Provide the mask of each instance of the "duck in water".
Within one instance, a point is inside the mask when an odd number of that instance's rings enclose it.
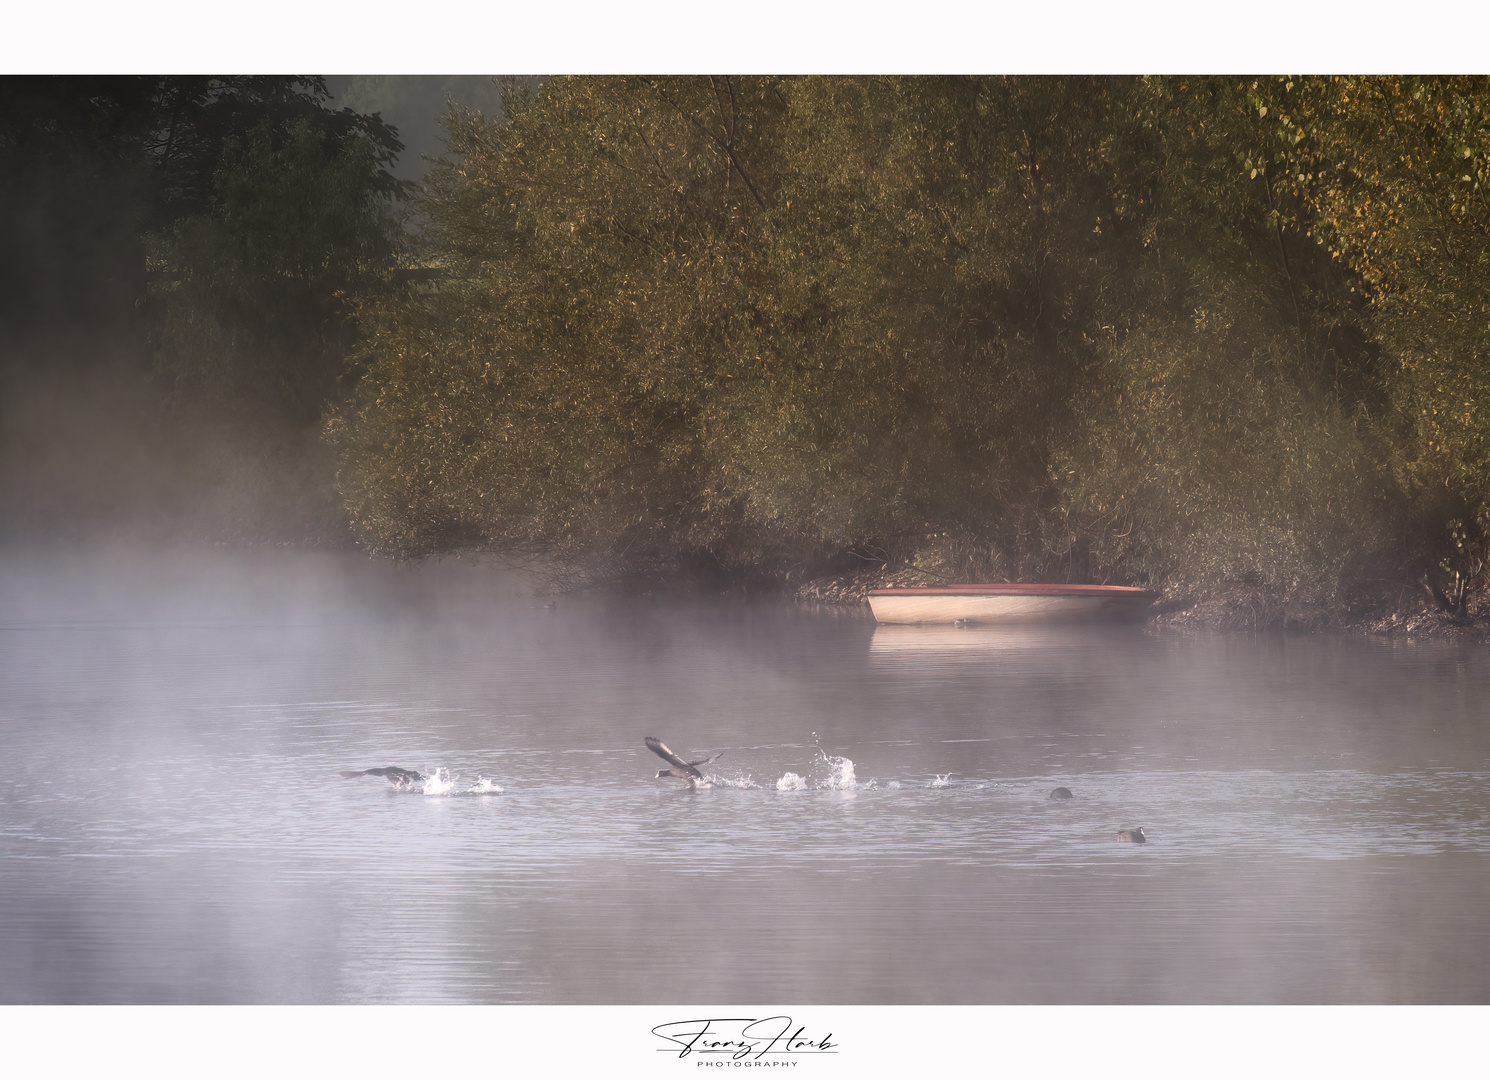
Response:
[[[675,754],[663,743],[654,737],[646,737],[644,741],[647,747],[670,764],[671,768],[659,770],[656,775],[656,779],[671,776],[687,781],[690,788],[696,788],[700,782],[707,782],[704,776],[697,767],[708,765],[722,756],[722,751],[707,758],[689,762],[683,760]]]
[[[1120,829],[1117,833],[1117,839],[1121,842],[1142,843],[1146,843],[1146,837],[1142,827],[1138,827],[1131,829]]]
[[[1048,794],[1048,799],[1055,800],[1068,800],[1074,797],[1070,789],[1065,787],[1056,787]]]
[[[365,776],[379,776],[385,778],[395,787],[408,787],[417,784],[423,784],[427,779],[424,775],[412,770],[394,766],[389,766],[358,771],[343,772],[342,776],[350,778]]]

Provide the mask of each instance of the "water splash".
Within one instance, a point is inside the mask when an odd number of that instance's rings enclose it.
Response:
[[[793,791],[804,790],[807,786],[807,779],[793,772],[786,772],[776,783],[776,789],[782,791]]]
[[[476,784],[471,788],[469,793],[474,794],[492,794],[501,793],[505,790],[492,779],[478,775]]]
[[[946,774],[936,774],[935,778],[928,783],[928,787],[933,788],[942,788],[950,786],[951,782],[950,779],[951,773]]]
[[[448,795],[455,789],[455,779],[446,768],[441,767],[436,769],[432,775],[426,778],[422,791],[426,795]]]
[[[744,788],[752,788],[757,787],[752,777],[748,775],[741,777],[728,778],[715,775],[709,775],[708,780],[711,784],[723,787]]]
[[[820,761],[830,767],[829,775],[818,782],[818,786],[834,790],[856,790],[863,786],[873,786],[873,780],[862,786],[856,778],[854,762],[846,757],[829,755],[819,748]]]

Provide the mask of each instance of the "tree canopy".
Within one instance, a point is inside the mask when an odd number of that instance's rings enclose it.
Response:
[[[221,213],[225,167],[246,139],[280,141],[313,131],[327,146],[356,141],[365,148],[369,166],[360,182],[373,194],[396,199],[406,189],[386,171],[402,147],[395,131],[377,117],[326,108],[324,79],[310,76],[98,76],[0,78],[0,200],[6,209],[5,258],[0,263],[0,321],[13,331],[46,327],[59,315],[95,321],[115,320],[143,296],[150,237],[168,232],[186,220]]]
[[[683,567],[782,580],[822,571],[847,553],[961,577],[1120,581],[1180,589],[1255,588],[1275,617],[1313,618],[1367,601],[1378,586],[1436,569],[1486,501],[1479,428],[1484,230],[1478,186],[1486,87],[1482,80],[1227,78],[559,78],[505,107],[501,125],[456,111],[449,118],[451,156],[429,179],[430,254],[450,275],[439,287],[372,306],[364,379],[353,404],[332,421],[349,510],[374,549],[410,556],[470,546],[539,551],[600,574]]]
[[[427,175],[412,215],[424,231],[412,249],[398,210],[411,188],[391,176],[398,135],[379,118],[328,107],[324,82],[311,76],[0,80],[0,204],[7,208],[0,333],[12,341],[54,326],[129,327],[174,400],[307,428],[321,417],[339,458],[341,496],[363,543],[402,558],[473,548],[538,555],[576,580],[661,572],[779,585],[861,564],[908,568],[930,579],[1103,581],[1153,585],[1184,596],[1226,595],[1266,620],[1329,619],[1425,581],[1456,611],[1482,586],[1490,497],[1487,439],[1489,80],[1477,77],[567,77],[512,85],[498,120],[452,108],[448,157]],[[425,264],[414,283],[393,272],[410,252]]]
[[[167,517],[217,536],[248,538],[274,533],[275,502],[315,504],[292,529],[329,536],[345,529],[318,429],[322,410],[349,385],[348,352],[356,334],[352,298],[386,286],[404,240],[396,208],[409,189],[388,172],[401,148],[396,132],[378,117],[330,107],[323,79],[307,75],[0,78],[0,450],[0,500],[7,504],[5,532],[46,531],[96,519],[105,504],[110,516]],[[159,503],[253,505],[258,509],[212,526],[186,512],[156,513]],[[225,492],[254,473],[254,497]]]

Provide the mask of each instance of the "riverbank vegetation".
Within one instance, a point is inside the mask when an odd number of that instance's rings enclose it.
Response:
[[[733,584],[793,585],[856,567],[933,579],[1140,583],[1198,601],[1228,596],[1264,623],[1333,621],[1425,587],[1462,615],[1479,587],[1486,522],[1487,211],[1481,186],[1490,130],[1484,79],[1274,78],[555,79],[509,107],[501,127],[459,113],[450,119],[451,159],[429,176],[430,257],[450,275],[437,290],[375,302],[365,309],[367,375],[328,426],[341,452],[343,490],[358,533],[372,548],[405,557],[480,546],[556,558],[582,578],[688,572]]]
[[[193,169],[162,169],[160,85],[150,138],[131,136],[129,197],[143,210],[113,230],[131,243],[142,355],[174,408],[236,418],[261,433],[322,430],[323,503],[369,551],[405,559],[475,549],[542,563],[560,584],[686,580],[714,587],[850,596],[871,582],[1043,580],[1148,585],[1177,603],[1266,626],[1372,620],[1419,597],[1450,619],[1469,620],[1487,584],[1483,560],[1490,526],[1490,205],[1490,79],[1272,76],[1252,78],[555,78],[510,94],[497,121],[454,108],[447,121],[450,155],[432,168],[412,206],[423,231],[413,239],[397,220],[407,190],[386,174],[398,139],[378,118],[329,109],[316,82],[221,83],[183,116],[226,95],[242,106],[216,129],[199,117]],[[57,295],[114,296],[97,275]]]
[[[349,364],[357,301],[391,287],[404,243],[398,212],[410,190],[387,172],[401,148],[396,132],[378,118],[331,107],[323,80],[311,77],[19,77],[0,80],[0,443],[0,490],[6,509],[0,532],[11,538],[49,540],[103,535],[224,542],[346,542],[350,537],[334,482],[336,461],[319,434],[324,408],[347,393],[357,373]]]

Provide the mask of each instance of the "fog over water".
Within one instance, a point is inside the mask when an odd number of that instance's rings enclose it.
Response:
[[[0,558],[0,731],[9,777],[0,790],[0,1003],[689,1003],[759,1001],[788,1004],[1221,1003],[1484,1003],[1490,1000],[1490,946],[1482,915],[1490,879],[1490,665],[1480,647],[1303,637],[1172,636],[1137,628],[1040,630],[897,627],[784,605],[561,598],[554,609],[520,577],[469,559],[396,567],[344,552],[12,550]],[[657,735],[689,759],[724,751],[700,791],[656,776],[645,735]],[[343,772],[393,764],[430,778],[404,787]],[[1142,825],[1147,844],[1118,843],[1117,829]]]

